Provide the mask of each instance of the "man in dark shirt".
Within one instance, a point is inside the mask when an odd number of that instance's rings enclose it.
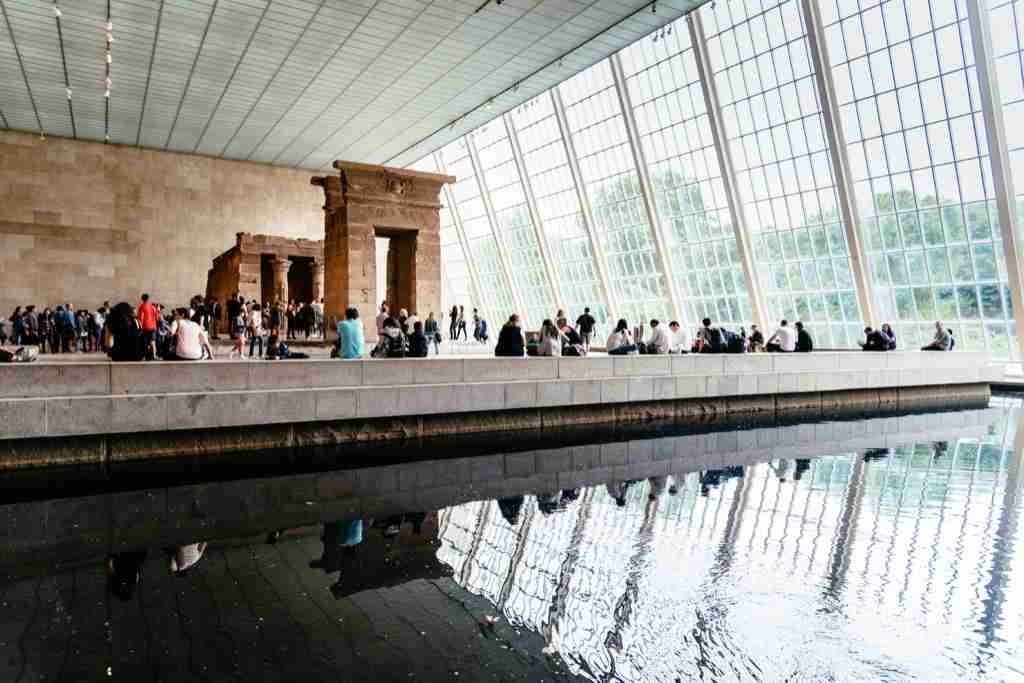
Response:
[[[595,318],[591,315],[589,307],[586,307],[583,314],[578,318],[576,322],[579,333],[582,338],[582,342],[585,350],[589,352],[596,322]]]
[[[241,311],[242,304],[236,294],[228,299],[227,303],[228,327],[229,335],[234,335],[236,331],[235,329],[236,321]]]
[[[796,322],[795,327],[797,331],[797,337],[795,349],[796,352],[809,352],[813,351],[813,341],[809,333],[804,328],[802,322]]]
[[[864,351],[876,351],[883,352],[889,349],[888,340],[882,332],[874,329],[869,326],[865,328],[865,342],[859,342]]]

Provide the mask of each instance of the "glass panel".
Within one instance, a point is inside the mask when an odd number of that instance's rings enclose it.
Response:
[[[881,322],[895,322],[898,338],[909,340],[939,318],[955,331],[959,349],[986,348],[989,337],[975,321],[983,318],[1007,325],[1007,308],[1001,300],[1006,277],[998,272],[995,255],[1002,249],[990,210],[992,195],[984,123],[980,115],[977,83],[965,4],[948,0],[873,0],[851,3],[846,19],[833,12],[825,12],[826,33],[832,38],[841,25],[843,40],[870,47],[853,52],[829,48],[839,105],[846,114],[844,129],[850,158],[865,161],[852,164],[854,192],[862,226],[879,226],[880,240],[867,235],[864,240],[869,262],[885,259],[889,274],[871,267],[872,288]]]
[[[685,18],[670,24],[659,41],[640,40],[619,53],[652,185],[652,192],[667,243],[671,275],[684,299],[685,323],[695,326],[704,316],[729,326],[749,325],[752,316],[730,212]],[[810,234],[804,233],[804,251],[812,251]]]
[[[774,320],[802,313],[798,300],[823,293],[829,303],[820,320],[807,324],[820,347],[850,347],[856,344],[849,332],[863,326],[852,283],[848,250],[839,214],[825,131],[799,1],[734,0],[714,6],[706,5],[700,10],[706,30],[711,70],[715,78],[728,141],[736,168],[737,184],[754,242],[754,260],[761,285],[765,290],[769,318]],[[832,266],[837,276],[833,279],[813,281],[792,275],[800,271],[789,266],[801,262]],[[798,247],[804,230],[826,234],[829,245],[828,253]],[[786,31],[764,31],[764,25],[785,25]],[[894,220],[895,235],[898,239],[899,226]],[[887,240],[889,226],[882,227]]]
[[[559,88],[565,106],[568,125],[595,223],[593,227],[608,264],[610,284],[619,309],[616,314],[634,324],[653,318],[666,319],[670,313],[665,276],[656,266],[654,238],[643,203],[639,179],[630,148],[610,65],[606,59],[562,83]]]

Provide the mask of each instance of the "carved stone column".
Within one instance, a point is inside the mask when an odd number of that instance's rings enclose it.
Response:
[[[312,263],[312,300],[315,302],[324,297],[325,269],[324,260],[318,259]]]
[[[439,314],[441,284],[440,279],[439,194],[443,184],[454,182],[455,177],[349,162],[335,161],[339,176],[312,177],[312,184],[323,187],[325,196],[324,282],[325,316],[328,331],[332,329],[331,321],[335,318],[341,319],[348,305],[358,309],[367,341],[376,341],[375,319],[377,304],[388,294],[376,291],[376,235],[398,236],[405,244],[394,255],[407,263],[395,269],[406,274],[400,281],[407,293],[405,305],[414,307],[424,319],[431,310]]]
[[[289,295],[288,288],[288,275],[291,265],[291,261],[287,259],[276,258],[271,261],[274,273],[274,295],[277,301],[287,304]]]

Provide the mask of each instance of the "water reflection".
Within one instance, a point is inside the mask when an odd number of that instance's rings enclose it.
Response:
[[[8,505],[3,540],[8,550],[0,583],[0,680],[530,680],[668,681],[685,680],[1005,680],[1019,677],[1024,610],[1020,564],[1020,401],[1005,399],[976,427],[962,416],[806,426],[678,437],[493,456],[479,456],[466,462],[465,483],[426,478],[429,471],[463,470],[453,461],[371,468]],[[506,467],[521,472],[532,461],[531,476],[505,477]],[[419,486],[402,488],[412,472]],[[568,463],[555,474],[547,464]]]

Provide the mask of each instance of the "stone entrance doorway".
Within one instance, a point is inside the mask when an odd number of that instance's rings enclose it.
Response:
[[[417,311],[416,274],[416,254],[418,229],[390,228],[375,226],[375,236],[379,238],[387,238],[386,275],[384,279],[385,292],[377,292],[377,300],[387,302],[392,313],[405,309],[410,312]]]
[[[264,304],[291,300],[307,302],[324,297],[324,275],[323,242],[303,239],[294,239],[268,235],[256,235],[238,232],[236,245],[216,258],[208,274],[207,296],[216,296],[222,303],[238,292],[247,300],[255,300]]]

